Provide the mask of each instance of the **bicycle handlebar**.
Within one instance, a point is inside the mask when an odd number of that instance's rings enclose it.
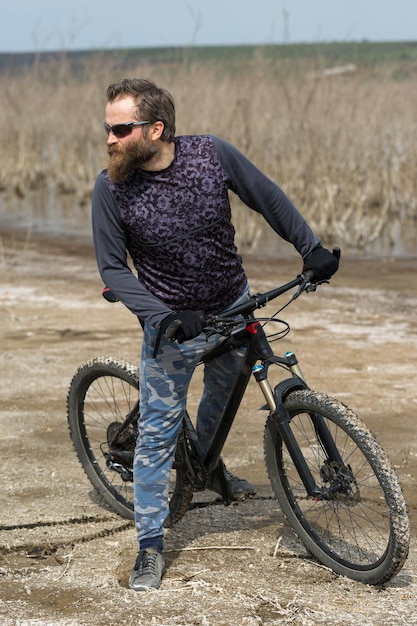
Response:
[[[223,314],[216,315],[211,317],[217,318],[228,317],[233,317],[237,315],[247,314],[251,313],[257,309],[261,308],[271,301],[295,287],[300,286],[299,293],[300,294],[305,290],[308,285],[312,284],[312,280],[314,280],[315,274],[313,270],[308,270],[304,273],[299,275],[294,279],[274,289],[264,293],[258,293],[254,295],[247,301],[229,310]],[[298,291],[296,295],[297,298]]]
[[[202,313],[202,320],[205,328],[212,326],[218,326],[219,322],[233,318],[239,315],[247,315],[264,306],[270,301],[285,293],[295,287],[299,286],[297,293],[293,296],[293,300],[297,297],[310,286],[313,290],[313,281],[316,273],[312,270],[309,270],[299,275],[294,279],[272,290],[262,293],[257,293],[241,304],[220,314],[210,315],[207,316]],[[175,341],[177,332],[182,325],[180,320],[174,320],[165,331],[165,336],[171,341]]]
[[[305,291],[311,291],[316,289],[318,285],[324,282],[328,282],[327,280],[314,282],[316,275],[314,271],[309,269],[292,280],[274,289],[264,293],[258,293],[245,302],[232,308],[221,314],[212,315],[206,316],[202,313],[202,320],[205,328],[213,326],[219,330],[219,322],[241,315],[247,315],[264,306],[270,301],[287,292],[295,287],[299,287],[291,300],[295,299]],[[177,332],[182,325],[180,320],[174,320],[165,331],[165,336],[171,341],[175,341]],[[341,255],[341,248],[335,247],[332,252],[335,257],[339,260]]]

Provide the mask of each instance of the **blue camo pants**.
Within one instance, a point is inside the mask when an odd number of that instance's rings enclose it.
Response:
[[[195,369],[204,354],[223,341],[221,335],[214,335],[208,339],[204,334],[182,344],[169,342],[163,335],[157,355],[153,359],[153,351],[158,334],[158,330],[145,323],[140,370],[140,416],[138,425],[139,433],[134,455],[134,502],[136,530],[139,542],[152,543],[152,538],[161,538],[163,534],[163,524],[168,513],[169,503],[168,497],[170,476],[181,422],[186,406],[188,388]],[[196,428],[200,444],[207,450],[213,436],[226,399],[240,365],[244,352],[242,348],[227,353],[204,365],[203,392],[196,419]],[[247,299],[249,295],[247,290],[229,308]]]

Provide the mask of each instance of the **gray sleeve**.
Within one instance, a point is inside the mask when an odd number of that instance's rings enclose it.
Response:
[[[102,173],[98,176],[94,187],[92,199],[92,228],[94,245],[99,272],[103,281],[117,296],[122,303],[135,315],[154,326],[158,326],[162,319],[172,312],[163,302],[149,292],[132,272],[127,262],[126,238],[117,207],[111,192]]]
[[[315,235],[298,210],[279,186],[264,174],[240,152],[232,145],[217,137],[212,136],[216,151],[222,166],[228,177],[230,189],[249,207],[262,215],[279,236],[293,245],[303,258],[322,242]]]

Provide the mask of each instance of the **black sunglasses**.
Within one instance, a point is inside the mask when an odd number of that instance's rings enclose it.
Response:
[[[111,131],[115,137],[119,138],[123,138],[129,135],[132,131],[134,126],[140,126],[152,123],[149,121],[143,121],[133,122],[118,124],[111,126],[104,121],[103,125],[108,136]]]

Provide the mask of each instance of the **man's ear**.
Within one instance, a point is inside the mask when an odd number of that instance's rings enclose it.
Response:
[[[150,131],[149,135],[152,140],[157,140],[161,138],[164,128],[164,123],[161,121],[155,121],[150,127]]]

